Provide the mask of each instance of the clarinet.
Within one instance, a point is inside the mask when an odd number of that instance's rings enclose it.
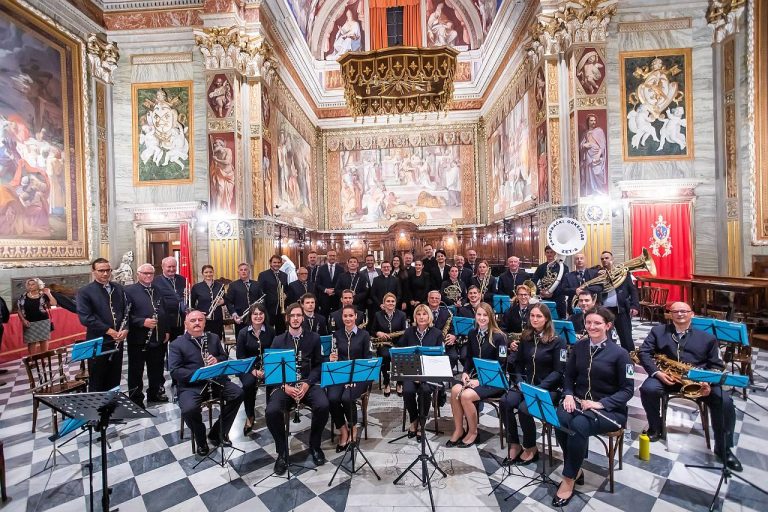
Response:
[[[208,338],[207,333],[203,332],[203,338],[201,346],[201,358],[202,356],[204,366],[208,365],[207,361],[208,357],[210,354],[208,350]]]
[[[296,384],[293,386],[298,388],[301,377],[302,352],[297,350],[296,361],[296,367],[297,379]],[[294,417],[292,421],[294,423],[300,423],[299,407],[300,401],[298,398],[296,401],[296,407],[294,413]]]
[[[595,409],[588,410],[594,412],[598,416],[604,419],[612,424],[616,426],[617,430],[622,428],[620,424],[604,414]],[[581,407],[582,400],[574,396],[575,402]],[[587,413],[578,408],[574,409],[583,415]]]
[[[129,317],[130,312],[132,307],[132,303],[125,301],[126,305],[123,318],[119,328],[117,331],[119,333],[126,329],[128,323]],[[117,350],[119,350],[122,345],[122,340],[115,342],[115,352],[109,355],[108,361],[112,361]]]

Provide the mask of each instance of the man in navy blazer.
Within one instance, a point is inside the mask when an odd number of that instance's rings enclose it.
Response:
[[[673,324],[654,326],[638,351],[639,360],[649,376],[640,387],[641,400],[647,416],[649,426],[647,432],[652,441],[660,440],[662,430],[661,409],[661,398],[663,394],[679,390],[681,386],[667,373],[658,368],[653,355],[662,354],[673,360],[682,362],[700,368],[721,371],[725,368],[720,356],[718,343],[715,337],[703,331],[691,329],[691,321],[693,314],[690,306],[683,302],[676,302],[669,306]],[[701,398],[709,407],[711,422],[715,440],[715,453],[733,471],[742,471],[741,464],[732,451],[735,422],[735,410],[731,396],[720,387],[702,383]],[[726,445],[722,446],[724,437]]]
[[[340,295],[336,293],[336,285],[344,270],[342,266],[336,262],[337,254],[335,250],[332,249],[327,251],[327,262],[319,267],[316,272],[316,279],[315,283],[316,289],[316,295],[318,299],[318,307],[321,314],[327,317],[331,312],[338,308]]]
[[[283,309],[289,304],[287,297],[289,292],[288,287],[287,274],[279,269],[282,265],[282,258],[277,255],[270,256],[270,268],[261,272],[258,277],[258,283],[263,294],[266,295],[264,303],[268,313],[270,321],[277,335],[285,331],[285,322]],[[279,293],[280,287],[284,295],[281,309]],[[251,321],[246,321],[244,325],[248,325]]]
[[[510,256],[507,260],[507,270],[498,277],[497,294],[506,294],[511,298],[516,295],[516,290],[518,285],[522,285],[526,281],[532,277],[524,270],[520,270],[520,259],[516,256]]]
[[[238,265],[238,279],[229,284],[225,297],[225,301],[228,310],[234,322],[236,338],[242,328],[251,325],[250,318],[242,318],[245,311],[249,308],[250,304],[256,301],[262,297],[262,291],[259,283],[251,278],[251,266],[247,263],[243,262]]]
[[[243,399],[242,389],[226,377],[218,377],[215,385],[204,381],[190,382],[191,377],[199,368],[227,360],[228,354],[221,344],[219,337],[215,334],[205,331],[205,312],[193,310],[187,314],[184,324],[187,332],[170,343],[169,352],[169,364],[171,376],[178,384],[178,402],[184,421],[191,430],[197,445],[196,454],[204,457],[209,451],[207,440],[218,446],[221,438],[223,445],[227,447],[233,445],[227,436]],[[213,424],[206,440],[206,429],[202,419],[201,404],[212,395],[217,398],[221,395],[224,401],[224,407],[219,419]]]
[[[154,277],[153,286],[158,290],[161,295],[167,317],[164,323],[168,326],[170,338],[172,340],[181,335],[184,331],[184,324],[183,319],[188,307],[185,297],[184,291],[187,286],[187,282],[184,277],[176,273],[177,269],[177,260],[173,257],[166,257],[161,261],[162,274]]]
[[[573,256],[574,269],[570,272],[564,275],[562,284],[564,293],[567,297],[567,310],[569,314],[572,313],[572,305],[574,298],[578,297],[578,292],[584,283],[588,278],[588,270],[586,267],[586,259],[584,253],[578,253]]]

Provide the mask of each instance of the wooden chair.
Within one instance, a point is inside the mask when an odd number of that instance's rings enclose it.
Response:
[[[205,401],[201,404],[201,408],[207,408],[208,412],[209,430],[212,426],[213,422],[213,408],[218,405],[218,399],[210,399]],[[185,424],[182,416],[180,419],[180,424],[179,435],[180,439],[184,439]],[[192,453],[194,454],[196,451],[196,441],[193,434],[191,440]]]
[[[32,432],[36,431],[37,415],[40,401],[35,397],[39,394],[52,394],[57,395],[85,391],[87,383],[81,380],[71,379],[67,372],[65,359],[68,349],[67,347],[62,347],[26,357],[22,359],[26,369],[33,398],[33,409]],[[54,433],[58,431],[58,424],[57,413],[52,411]]]
[[[614,482],[615,460],[618,451],[618,470],[623,469],[623,456],[624,428],[615,431],[595,436],[605,448],[606,456],[608,460],[608,473],[610,493],[614,493]]]
[[[497,415],[499,424],[499,434],[500,446],[503,450],[504,446],[504,442],[505,434],[503,421],[500,412],[500,396],[495,398],[488,398],[482,401],[482,402],[491,406],[495,411]]]
[[[368,390],[362,394],[360,398],[356,402],[356,406],[359,405],[361,409],[362,417],[362,421],[361,426],[363,429],[364,440],[368,440],[368,406],[370,398],[371,386],[370,384]],[[335,427],[331,423],[331,441],[335,440]]]
[[[646,285],[639,288],[638,293],[639,291],[640,321],[646,319],[644,313],[647,309],[650,315],[650,309],[654,304],[652,295],[653,290],[651,286]],[[650,317],[648,319],[650,322]]]
[[[699,410],[701,419],[707,448],[710,449],[711,447],[709,429],[709,409],[706,403],[701,400],[688,398],[680,393],[664,393],[662,396],[661,413],[662,411],[662,438],[666,440],[667,436],[667,429],[666,424],[667,414],[667,410],[670,400],[677,399],[682,399],[694,402]]]
[[[434,391],[432,394],[432,403],[431,405],[433,410],[434,424],[434,432],[437,436],[441,433],[439,430],[438,419],[440,416],[440,411],[438,405],[438,392]],[[402,431],[405,432],[406,430],[406,417],[407,411],[404,405],[403,407],[402,418]],[[446,390],[447,394],[451,390]],[[418,403],[418,395],[417,397],[417,405]]]
[[[652,289],[655,290],[651,305],[646,307],[649,313],[649,321],[653,321],[658,314],[660,321],[664,318],[663,316],[667,306],[667,302],[669,294],[669,289],[656,287]]]

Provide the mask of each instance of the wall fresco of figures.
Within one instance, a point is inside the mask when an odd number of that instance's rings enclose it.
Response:
[[[234,112],[235,104],[235,92],[232,86],[231,81],[227,74],[220,73],[213,76],[210,80],[206,96],[209,110],[213,117],[220,118],[229,117]]]
[[[271,162],[269,179],[272,179],[272,195],[275,209],[274,214],[294,216],[308,220],[313,219],[315,188],[311,146],[285,117],[282,112],[277,111],[272,113],[276,118],[276,144],[275,161]]]
[[[236,158],[235,135],[231,132],[226,133],[212,133],[208,134],[209,144],[208,153],[209,161],[210,195],[212,211],[231,213],[237,213],[236,189],[237,175]]]
[[[322,49],[322,54],[325,60],[334,60],[348,51],[363,51],[366,49],[364,23],[365,18],[364,3],[362,0],[347,0],[346,4],[341,13],[334,22]]]
[[[427,47],[451,46],[461,50],[465,50],[469,48],[471,39],[469,30],[451,1],[439,1],[427,0],[426,37]]]
[[[608,195],[608,156],[607,135],[607,115],[604,109],[580,110],[577,117],[579,170],[580,196]]]

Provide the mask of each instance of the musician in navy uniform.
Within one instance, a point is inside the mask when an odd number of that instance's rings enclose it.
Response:
[[[626,424],[628,411],[627,404],[634,392],[634,367],[627,352],[607,338],[614,318],[612,313],[604,307],[598,307],[587,312],[585,321],[588,336],[573,346],[567,362],[563,382],[563,402],[557,411],[559,422],[573,432],[573,436],[556,429],[556,436],[564,454],[563,479],[552,501],[552,507],[565,507],[574,495],[574,485],[583,483],[582,464],[587,452],[589,436],[616,431]]]
[[[304,315],[304,319],[301,327],[308,332],[314,332],[321,336],[327,335],[329,332],[327,326],[327,321],[326,317],[316,312],[316,305],[317,301],[315,295],[312,293],[306,293],[300,297],[300,302]]]
[[[652,441],[660,440],[662,431],[661,400],[663,394],[677,391],[682,387],[671,376],[658,368],[653,356],[661,354],[675,361],[680,361],[698,368],[719,371],[724,370],[724,364],[720,357],[718,342],[711,334],[691,328],[692,311],[690,306],[684,302],[675,302],[670,307],[672,324],[654,326],[637,352],[640,362],[647,373],[648,377],[640,387],[640,394],[649,424],[647,433]],[[733,471],[742,471],[741,464],[732,451],[735,422],[735,409],[731,396],[719,386],[712,386],[706,383],[701,383],[701,400],[709,406],[710,416],[715,441],[714,452]],[[722,446],[723,436],[724,428],[726,446]]]
[[[449,279],[450,266],[446,264],[447,257],[445,251],[439,248],[435,253],[436,266],[433,267],[433,280],[432,289],[440,290],[443,282]]]
[[[516,291],[516,300],[502,317],[501,325],[501,329],[508,334],[514,333],[519,334],[527,327],[529,311],[531,307],[530,300],[530,289],[525,285],[518,285]]]
[[[525,281],[530,279],[532,277],[526,271],[520,269],[520,259],[516,256],[510,256],[507,260],[507,270],[499,276],[498,280],[497,289],[497,294],[507,294],[510,298],[515,297],[517,286],[522,285]]]
[[[252,431],[255,418],[255,401],[258,385],[264,378],[263,359],[264,349],[269,348],[275,335],[273,330],[267,323],[266,309],[262,303],[253,304],[250,313],[250,324],[239,332],[236,342],[236,359],[256,358],[253,368],[250,372],[240,375],[243,392],[243,402],[246,415],[246,419],[243,431],[244,435],[248,435]]]
[[[443,282],[440,287],[441,299],[445,304],[447,306],[454,306],[459,307],[467,301],[467,292],[466,285],[459,277],[460,269],[456,266],[450,266],[448,274],[448,279]]]
[[[586,259],[584,253],[578,253],[573,256],[574,269],[563,276],[562,284],[563,292],[567,299],[566,305],[568,313],[572,313],[572,302],[585,282],[588,278],[589,273],[586,267]]]
[[[588,290],[583,290],[578,293],[578,305],[579,311],[571,314],[568,319],[572,322],[577,336],[581,337],[586,335],[584,323],[585,312],[588,311],[596,306],[595,296]]]
[[[511,380],[517,384],[524,382],[548,390],[554,403],[557,403],[557,391],[561,386],[567,355],[566,341],[555,335],[551,312],[545,304],[538,303],[530,306],[528,313],[528,322],[515,351],[510,351],[507,360],[511,367]],[[529,413],[522,394],[517,386],[504,395],[500,402],[500,411],[509,444],[508,455],[504,461],[506,465],[535,463],[539,458],[536,442],[537,436],[535,421]],[[521,446],[515,413],[516,412],[523,435],[523,441]]]
[[[335,332],[343,324],[342,319],[342,308],[347,305],[354,305],[354,292],[348,289],[340,292],[341,300],[341,308],[331,313],[328,318],[328,332],[331,333]],[[357,316],[356,325],[363,327],[363,328],[367,326],[365,313],[357,308]]]
[[[350,257],[347,262],[347,271],[342,273],[336,284],[336,294],[341,297],[342,292],[348,290],[352,290],[354,294],[353,301],[358,310],[365,311],[368,294],[368,279],[363,273],[358,271],[359,264],[356,257]],[[337,327],[341,325],[340,318]]]
[[[339,296],[336,292],[336,286],[340,277],[344,271],[342,266],[336,262],[337,254],[335,250],[331,249],[327,251],[327,262],[319,266],[316,272],[315,284],[316,286],[316,294],[318,298],[318,311],[326,317],[339,306]]]
[[[493,304],[493,295],[496,294],[497,286],[497,278],[491,275],[490,266],[486,260],[482,260],[477,265],[477,274],[470,279],[470,286],[477,286],[481,293],[483,301],[489,304]]]
[[[163,366],[165,346],[169,338],[168,330],[163,321],[167,316],[163,310],[164,304],[159,293],[152,284],[155,271],[153,265],[146,263],[139,266],[137,270],[138,283],[127,286],[124,291],[131,305],[130,327],[127,339],[128,365],[128,394],[132,401],[144,407],[143,383],[144,369],[146,364],[148,380],[147,397],[148,402],[168,402],[164,389],[165,379]]]
[[[271,324],[277,334],[283,333],[286,327],[285,320],[285,308],[288,304],[287,299],[288,287],[287,274],[280,270],[282,263],[281,257],[277,255],[272,255],[269,260],[270,268],[261,272],[258,277],[258,283],[263,294],[265,294],[265,304]]]
[[[247,263],[240,263],[238,266],[238,279],[229,284],[225,297],[225,301],[228,311],[234,322],[236,338],[241,329],[248,326],[248,320],[246,311],[250,305],[261,298],[263,293],[258,282],[251,279],[251,266]],[[242,318],[245,313],[246,318]]]
[[[361,397],[368,387],[369,382],[358,382],[347,385],[343,384],[326,388],[328,399],[331,419],[334,425],[339,431],[339,442],[335,449],[337,453],[345,451],[349,442],[357,440],[357,409],[356,400]],[[340,361],[349,361],[355,359],[369,359],[371,355],[371,343],[369,333],[355,324],[356,312],[354,305],[347,305],[342,308],[342,319],[343,325],[333,334],[332,347],[329,359],[331,362]],[[347,427],[348,423],[353,425],[352,432]]]
[[[426,304],[420,304],[415,307],[413,319],[414,325],[406,329],[404,334],[396,341],[395,346],[399,347],[418,346],[441,346],[444,340],[441,332],[432,325],[432,312]],[[410,422],[408,433],[409,438],[420,436],[418,420],[419,414],[417,399],[417,392],[420,396],[420,401],[423,408],[422,414],[428,415],[433,393],[433,386],[425,382],[404,381],[403,386],[403,400],[409,416]]]
[[[107,391],[120,385],[122,372],[123,342],[128,336],[128,321],[127,300],[124,289],[120,284],[110,280],[112,270],[109,261],[103,258],[97,258],[91,263],[93,281],[79,290],[77,294],[77,312],[81,324],[86,327],[86,339],[103,338],[102,351],[118,350],[111,354],[92,358],[90,365],[89,391],[94,392]]]
[[[442,333],[444,333],[444,342],[446,353],[449,357],[451,366],[458,368],[457,364],[459,360],[459,348],[454,337],[448,338],[448,333],[453,329],[451,324],[453,315],[448,308],[441,304],[441,294],[438,290],[433,290],[428,293],[427,301],[432,317],[432,325]]]
[[[217,335],[220,339],[224,340],[224,330],[223,307],[225,303],[223,292],[224,284],[214,280],[214,268],[207,264],[202,267],[201,272],[204,280],[193,285],[191,289],[191,307],[200,311],[206,312],[206,330]],[[212,308],[214,299],[216,299],[216,305]],[[212,314],[208,318],[208,312],[212,310]]]
[[[368,317],[370,319],[369,326],[369,332],[374,332],[372,329],[372,321],[377,312],[381,311],[384,296],[389,293],[394,294],[398,302],[402,296],[401,284],[399,279],[391,274],[392,266],[388,260],[381,263],[381,275],[374,278],[370,289]]]
[[[467,303],[458,309],[455,316],[474,319],[479,305],[482,301],[482,296],[478,287],[474,285],[470,285],[467,289]],[[455,336],[452,328],[447,337],[448,341],[453,337],[455,338],[455,344],[458,345],[459,359],[463,365],[466,360],[467,354],[466,335],[460,336]]]
[[[275,388],[272,392],[265,411],[267,426],[275,442],[276,451],[278,455],[274,468],[275,474],[282,475],[287,469],[287,437],[285,421],[285,413],[299,402],[306,404],[311,408],[312,419],[309,443],[310,453],[315,464],[319,466],[327,461],[321,448],[322,434],[329,416],[329,405],[327,395],[319,385],[323,359],[319,334],[302,330],[303,312],[299,304],[293,303],[286,308],[286,319],[289,329],[284,333],[276,336],[272,343],[272,348],[294,350],[297,362],[296,366],[300,373],[298,385],[288,384]]]
[[[559,318],[565,318],[567,310],[566,305],[566,298],[561,281],[552,293],[541,285],[541,280],[548,274],[558,275],[560,270],[560,265],[562,265],[563,273],[564,277],[569,271],[568,267],[562,262],[556,260],[556,252],[549,246],[545,246],[545,253],[546,261],[538,266],[532,278],[538,289],[541,299],[551,300],[555,302]]]
[[[159,291],[164,303],[164,309],[167,316],[165,322],[168,327],[170,338],[172,340],[184,333],[184,316],[187,312],[188,306],[185,295],[185,290],[187,286],[187,282],[184,277],[176,273],[177,267],[177,260],[173,257],[166,257],[161,261],[162,274],[154,277],[153,286]]]
[[[186,333],[171,342],[169,349],[169,366],[171,375],[178,384],[178,402],[184,422],[191,430],[197,445],[196,454],[204,457],[209,451],[208,440],[215,445],[219,445],[221,435],[223,446],[228,447],[232,445],[229,439],[229,433],[243,399],[243,390],[227,377],[218,377],[213,383],[203,380],[192,383],[190,379],[199,368],[227,360],[228,354],[223,347],[218,336],[205,330],[205,312],[190,310],[186,316],[184,323]],[[206,439],[206,429],[202,419],[201,405],[206,399],[223,397],[224,405],[220,417],[212,426]]]
[[[309,270],[305,267],[299,267],[297,270],[297,279],[289,284],[287,292],[287,303],[300,302],[301,297],[308,293],[315,293],[315,283],[309,280]]]
[[[394,344],[396,339],[400,336],[389,336],[393,333],[404,332],[406,328],[406,317],[404,312],[397,309],[397,299],[393,293],[387,293],[383,298],[383,308],[374,315],[371,329],[379,344],[377,348],[377,355],[382,357],[382,364],[381,368],[382,380],[382,391],[385,397],[389,397],[391,393],[390,382],[390,372],[391,362],[390,351],[391,345],[386,345],[381,342],[387,342]]]

